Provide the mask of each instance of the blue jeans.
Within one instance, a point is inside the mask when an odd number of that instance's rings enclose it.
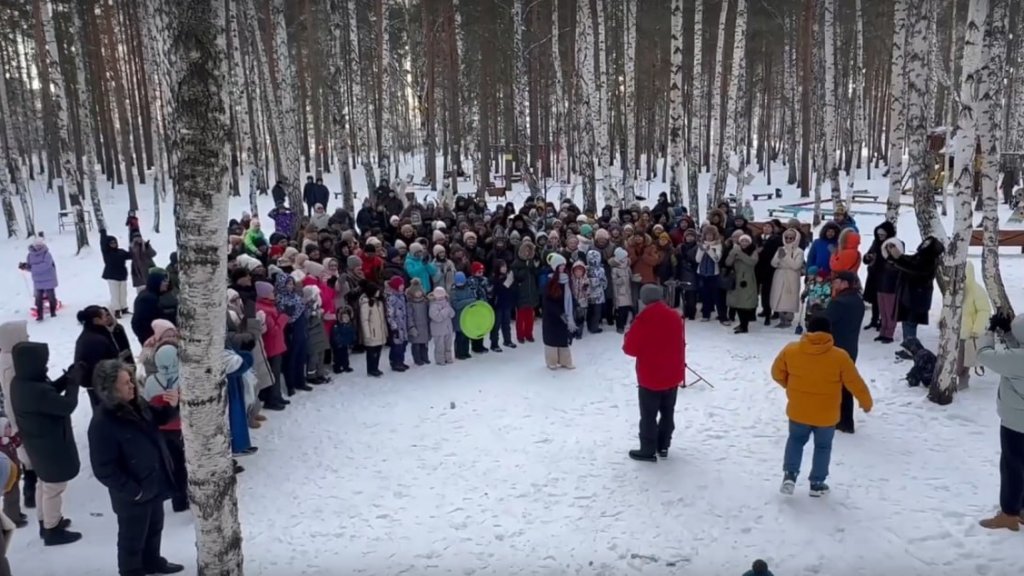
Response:
[[[905,321],[901,323],[902,331],[902,341],[905,342],[911,338],[917,338],[917,332],[918,324],[911,322]]]
[[[790,421],[789,428],[789,436],[786,444],[783,469],[785,473],[790,474],[796,478],[799,474],[804,447],[813,433],[814,439],[814,447],[812,461],[812,467],[809,479],[812,484],[824,482],[828,475],[833,440],[835,432],[835,427],[815,427]]]

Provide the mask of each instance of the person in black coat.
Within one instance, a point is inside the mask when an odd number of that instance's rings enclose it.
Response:
[[[77,319],[82,325],[82,331],[76,340],[74,356],[74,362],[82,364],[82,378],[81,385],[86,388],[93,408],[97,406],[99,399],[91,388],[92,374],[95,367],[102,360],[119,359],[126,362],[132,358],[132,352],[123,328],[113,319],[107,309],[96,305],[91,305],[78,312]],[[120,328],[119,334],[123,341],[119,343],[112,327]]]
[[[849,270],[836,273],[832,282],[833,296],[824,313],[831,323],[831,332],[835,347],[845,350],[855,364],[858,356],[860,333],[866,306],[861,295],[858,276]],[[854,404],[853,396],[844,387],[842,396],[840,421],[835,428],[841,432],[854,433],[854,420],[853,416]]]
[[[894,226],[891,222],[885,221],[874,229],[874,235],[872,243],[862,260],[867,268],[867,277],[864,288],[864,302],[871,304],[872,309],[869,323],[864,329],[880,328],[880,310],[877,297],[879,280],[885,266],[885,258],[881,252],[882,246],[885,241],[896,236],[896,231]]]
[[[315,198],[314,206],[318,203],[327,208],[330,197],[330,192],[326,185],[324,185],[322,178],[317,178],[315,182],[314,198]]]
[[[40,534],[47,546],[71,543],[80,539],[82,534],[66,530],[71,522],[62,516],[62,496],[69,482],[80,473],[80,463],[70,416],[77,407],[82,366],[75,365],[54,382],[47,377],[49,349],[47,344],[27,341],[16,344],[11,350],[14,374],[11,384],[11,403],[25,449],[37,478],[37,503],[40,519]]]
[[[545,348],[545,360],[548,368],[553,370],[559,368],[574,369],[570,348],[571,335],[578,330],[573,317],[568,274],[566,272],[566,261],[561,255],[553,254],[549,257],[549,264],[554,270],[543,293],[542,304],[542,335]]]
[[[279,179],[272,188],[271,194],[275,205],[286,204],[287,193],[284,187],[287,181],[286,179]]]
[[[128,311],[127,291],[128,271],[127,263],[132,259],[129,251],[119,248],[117,238],[108,235],[104,228],[99,231],[101,237],[100,241],[101,251],[104,263],[102,278],[107,281],[111,300],[111,306],[118,318]]]
[[[897,321],[902,323],[902,335],[904,343],[910,338],[917,338],[917,325],[928,325],[936,274],[940,259],[944,251],[944,246],[934,237],[924,238],[914,255],[901,255],[890,259],[899,273],[897,284]]]
[[[676,279],[680,282],[676,291],[677,300],[682,299],[684,316],[689,320],[695,320],[697,311],[697,299],[698,279],[697,275],[698,265],[696,254],[699,244],[696,230],[691,228],[683,231],[683,241],[680,245],[677,259],[679,264],[676,268]]]
[[[771,307],[771,291],[775,269],[772,265],[772,261],[777,252],[781,248],[783,243],[782,239],[783,227],[781,221],[775,219],[768,222],[762,230],[759,246],[760,250],[755,268],[755,275],[760,291],[761,305],[766,327],[770,325],[773,314]]]
[[[313,208],[317,202],[317,187],[312,176],[307,176],[306,182],[303,188],[303,201],[307,208],[307,217],[312,215]]]
[[[147,279],[146,288],[137,296],[133,307],[134,311],[131,323],[132,329],[140,344],[144,344],[147,339],[154,334],[151,325],[153,320],[164,319],[176,324],[176,317],[169,315],[161,303],[161,295],[170,288],[166,274],[159,270],[152,270]]]
[[[90,423],[88,432],[91,465],[94,475],[108,490],[113,510],[118,520],[117,554],[119,574],[123,576],[143,576],[151,574],[171,574],[184,571],[184,566],[171,563],[161,556],[161,539],[164,521],[163,502],[169,498],[174,488],[174,468],[164,439],[158,428],[177,416],[178,390],[163,394],[169,405],[158,407],[150,406],[140,395],[132,376],[133,370],[127,365],[115,360],[105,360],[96,367],[93,376],[93,387],[101,402]]]

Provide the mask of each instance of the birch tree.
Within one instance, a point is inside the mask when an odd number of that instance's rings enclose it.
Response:
[[[636,3],[626,1],[623,5],[624,45],[623,57],[624,65],[624,116],[625,146],[623,162],[623,200],[625,205],[631,205],[635,200],[635,178],[636,172],[635,157],[636,111],[636,78],[637,8]]]
[[[837,207],[842,202],[841,189],[836,160],[836,132],[837,128],[835,82],[835,58],[834,27],[835,5],[834,0],[822,0],[823,6],[824,79],[824,100],[823,104],[825,140],[823,169],[831,184],[831,196],[833,207]]]
[[[278,116],[275,120],[276,130],[281,156],[282,173],[279,178],[284,184],[292,210],[300,210],[303,205],[300,183],[301,176],[299,117],[295,93],[298,82],[293,61],[289,53],[284,6],[284,0],[272,0],[271,9],[271,22],[274,38],[274,54],[277,65],[277,90],[279,105]]]
[[[589,0],[576,0],[577,31],[576,46],[576,91],[579,140],[577,141],[579,170],[583,188],[584,209],[597,211],[596,188],[594,165],[595,140],[594,129],[594,115],[592,110],[594,74],[594,45],[593,30]]]
[[[785,113],[787,118],[786,127],[786,154],[788,165],[788,173],[787,184],[792,185],[799,181],[797,170],[797,124],[799,117],[797,113],[798,88],[797,75],[797,49],[795,17],[791,16],[785,19],[784,71],[785,81]]]
[[[231,107],[235,114],[235,123],[238,131],[237,139],[240,143],[239,163],[242,173],[249,175],[249,184],[248,197],[251,214],[255,215],[259,213],[257,196],[258,198],[259,171],[256,165],[256,151],[250,131],[250,120],[245,77],[244,76],[245,64],[242,58],[241,39],[245,37],[240,32],[241,24],[238,6],[239,0],[225,0],[227,5],[227,22],[230,51],[231,91]]]
[[[983,216],[981,223],[983,231],[982,273],[986,290],[997,313],[1015,316],[1001,274],[999,249],[999,161],[1003,147],[1002,106],[1003,101],[1002,78],[1005,63],[1008,10],[1007,0],[989,0],[990,9],[988,23],[984,30],[983,43],[983,63],[979,72],[980,95],[976,105],[979,143],[982,151],[981,162],[981,195]]]
[[[381,78],[380,148],[378,167],[382,177],[391,177],[393,167],[397,171],[397,156],[395,152],[395,125],[393,117],[394,78],[398,71],[393,69],[388,24],[390,13],[391,0],[378,0],[378,8],[380,12],[377,24],[378,53],[380,57],[378,64]]]
[[[956,177],[955,184],[954,215],[955,221],[953,233],[943,258],[947,273],[947,284],[944,294],[936,375],[929,391],[929,400],[943,405],[951,403],[958,383],[957,356],[964,298],[964,287],[967,253],[972,229],[974,166],[978,118],[975,97],[984,81],[985,73],[982,68],[983,45],[983,29],[989,6],[989,0],[970,0],[963,56],[962,77],[955,143],[956,148],[954,170]],[[926,10],[909,12],[915,17],[913,24],[927,30],[927,19],[931,16]],[[910,6],[921,3],[925,0],[911,0]],[[908,43],[913,38],[908,34]],[[911,73],[910,84],[914,80]]]
[[[181,276],[178,315],[179,331],[182,335],[179,351],[181,377],[190,384],[182,390],[181,409],[190,499],[195,520],[198,571],[199,576],[239,576],[243,575],[242,537],[238,518],[237,483],[230,454],[229,433],[226,417],[227,399],[222,358],[226,301],[226,240],[224,224],[228,216],[229,168],[228,57],[226,43],[224,0],[178,0],[167,4],[171,11],[170,26],[171,96],[174,118],[174,147],[177,152],[175,225]]]
[[[366,100],[367,95],[363,91],[363,83],[361,75],[362,61],[360,57],[359,32],[357,14],[357,0],[347,0],[348,50],[349,68],[354,77],[350,84],[352,92],[352,101],[357,104],[356,108],[355,131],[360,160],[363,170],[368,192],[373,191],[377,185],[373,160],[373,147],[368,136],[368,132],[370,121],[368,116],[369,104]]]
[[[672,0],[671,9],[671,75],[669,87],[669,144],[670,166],[670,197],[673,204],[679,204],[682,198],[683,182],[683,160],[684,156],[683,119],[684,114],[683,97],[683,0]]]
[[[729,0],[722,0],[721,4],[715,65],[714,85],[710,88],[712,103],[710,125],[711,134],[710,153],[710,169],[711,173],[708,203],[709,208],[717,203],[723,197],[726,183],[727,167],[724,161],[722,150],[722,135],[720,131],[721,101],[721,91],[724,69],[724,47],[726,39],[726,28]]]
[[[695,11],[693,37],[694,45],[694,59],[691,83],[692,88],[691,105],[688,124],[690,149],[687,164],[688,178],[687,182],[689,215],[696,221],[700,221],[700,209],[698,183],[701,160],[700,158],[701,126],[699,111],[704,100],[704,89],[702,59],[703,45],[702,41],[703,29],[703,10],[704,0],[695,0]]]
[[[0,159],[3,163],[0,169],[4,174],[3,178],[16,188],[22,208],[22,215],[25,225],[27,237],[35,236],[34,219],[28,201],[27,185],[22,171],[15,144],[15,134],[13,124],[13,118],[8,100],[6,80],[7,72],[3,59],[0,57],[0,123],[3,127],[3,133],[0,137],[6,144],[3,148],[3,155]],[[12,202],[9,215],[6,204],[2,205],[9,232],[13,222],[17,235],[17,221]],[[8,179],[7,174],[13,174],[13,183]],[[0,202],[4,201],[1,197]]]
[[[862,0],[855,0],[855,23],[856,27],[854,39],[855,60],[853,89],[854,105],[854,115],[852,141],[852,147],[855,155],[852,161],[847,183],[848,197],[852,204],[852,197],[856,171],[864,147],[865,135],[864,86],[864,52]]]
[[[894,0],[894,15],[893,26],[894,32],[891,61],[890,102],[890,131],[888,140],[889,148],[887,167],[889,176],[889,192],[886,205],[886,220],[894,224],[898,221],[903,186],[903,171],[902,161],[906,132],[906,119],[905,98],[906,84],[904,54],[904,47],[906,42],[907,6],[908,0]]]
[[[50,0],[40,0],[42,4],[40,13],[46,42],[47,57],[51,86],[50,109],[55,118],[60,152],[61,182],[60,186],[67,192],[75,224],[76,240],[78,252],[89,245],[84,210],[79,193],[80,187],[80,177],[76,164],[74,147],[69,137],[68,102],[67,91],[60,63],[54,25],[53,7]]]
[[[593,37],[596,50],[596,58],[599,70],[596,80],[596,107],[591,100],[592,112],[594,118],[595,142],[598,150],[595,156],[595,167],[599,175],[603,194],[604,204],[619,207],[621,203],[621,196],[618,191],[618,187],[611,175],[609,152],[608,76],[607,71],[606,46],[607,32],[605,25],[605,0],[595,0],[595,29]]]
[[[12,131],[9,126],[12,120],[8,112],[6,89],[6,72],[3,60],[0,57],[0,96],[2,107],[2,116],[0,120],[4,127],[4,133],[0,138],[0,159],[3,163],[0,167],[0,200],[8,234],[8,238],[16,238],[19,234],[18,220],[14,207],[11,188],[13,184],[10,179],[10,172],[7,168],[11,158],[9,146],[13,147]]]
[[[343,208],[354,215],[354,196],[351,172],[348,121],[344,92],[345,82],[342,59],[345,52],[343,33],[347,11],[345,0],[331,0],[330,10],[333,56],[330,60],[331,74],[330,88],[332,95],[332,122],[335,138],[335,146],[338,157],[338,166],[341,178]]]
[[[720,202],[723,196],[728,175],[728,170],[731,165],[737,165],[736,175],[738,186],[738,190],[743,178],[742,170],[743,154],[738,153],[736,132],[738,123],[737,118],[742,109],[740,93],[745,64],[746,26],[746,0],[737,0],[737,7],[734,31],[734,43],[731,74],[727,82],[728,86],[728,103],[726,109],[725,126],[722,149],[722,158],[719,162],[718,169],[715,202]],[[737,201],[742,203],[742,199],[737,196]],[[722,3],[727,6],[727,1]]]
[[[75,59],[75,66],[78,89],[78,103],[79,109],[78,118],[85,158],[83,166],[88,183],[88,188],[94,220],[99,229],[107,229],[106,223],[99,192],[96,171],[97,157],[95,141],[91,136],[93,132],[93,98],[90,84],[87,80],[85,69],[85,60],[84,39],[80,33],[83,20],[80,13],[85,7],[80,3],[72,8],[72,22],[75,38],[80,39],[83,48],[80,52],[80,57]]]
[[[523,42],[524,29],[526,25],[524,17],[523,0],[514,0],[512,4],[512,18],[513,28],[512,49],[515,66],[514,88],[512,93],[515,116],[515,130],[518,153],[519,168],[524,182],[528,185],[532,197],[541,192],[530,154],[531,149],[529,138],[530,133],[528,125],[529,105],[527,54]]]
[[[928,66],[930,21],[934,16],[927,8],[928,0],[907,0],[905,60],[906,72],[906,124],[909,171],[907,176],[913,184],[915,213],[922,239],[933,235],[942,242],[946,242],[946,233],[938,215],[930,176],[931,162],[927,147],[927,137],[929,130],[929,70]]]
[[[559,0],[551,0],[551,24],[552,32],[550,42],[554,85],[552,89],[553,133],[553,148],[555,155],[555,177],[557,182],[566,182],[570,181],[566,137],[566,111],[565,107],[566,97],[563,82],[563,73],[559,46],[560,28],[558,13]],[[464,36],[464,32],[460,32],[460,47]]]

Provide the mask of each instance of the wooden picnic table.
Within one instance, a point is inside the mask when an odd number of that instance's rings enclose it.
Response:
[[[999,247],[1021,247],[1022,254],[1024,254],[1024,230],[999,230],[998,243]],[[969,245],[972,246],[983,246],[984,242],[984,231],[980,229],[973,229]]]

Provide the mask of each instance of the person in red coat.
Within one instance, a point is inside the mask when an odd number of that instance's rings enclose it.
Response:
[[[640,298],[643,308],[625,335],[623,350],[626,355],[636,358],[640,416],[639,431],[640,449],[629,451],[629,457],[638,461],[657,462],[658,456],[666,459],[674,428],[674,410],[679,386],[684,383],[685,357],[684,323],[678,312],[664,304],[662,287],[652,284],[645,284],[640,291]]]

